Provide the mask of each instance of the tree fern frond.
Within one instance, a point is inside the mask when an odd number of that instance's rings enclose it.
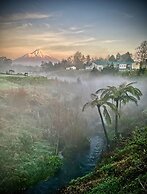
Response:
[[[134,97],[130,95],[128,95],[127,94],[128,100],[134,102],[137,106],[137,99]]]
[[[92,93],[91,96],[92,101],[93,100],[98,99],[98,96],[96,94]]]
[[[85,104],[84,105],[82,109],[82,112],[88,107],[90,106],[90,102],[88,102]]]
[[[105,90],[104,88],[101,88],[99,89],[95,92],[97,94]]]
[[[133,82],[131,82],[127,84],[126,85],[127,88],[128,86],[138,83],[135,81]]]

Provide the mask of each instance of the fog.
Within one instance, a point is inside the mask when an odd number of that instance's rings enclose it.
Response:
[[[119,130],[121,133],[130,131],[138,126],[140,127],[147,123],[147,100],[146,102],[147,95],[146,78],[131,78],[114,75],[104,75],[100,74],[96,75],[92,75],[91,72],[75,71],[63,71],[61,72],[54,72],[47,74],[34,74],[26,77],[21,75],[5,76],[4,75],[0,77],[1,88],[0,91],[0,106],[1,110],[0,117],[0,129],[1,153],[3,156],[1,160],[2,172],[1,170],[2,177],[5,177],[7,170],[10,174],[10,176],[14,176],[14,172],[9,169],[9,166],[15,166],[16,170],[20,174],[24,172],[19,168],[23,165],[26,170],[27,168],[26,180],[32,179],[32,174],[29,174],[31,168],[27,165],[35,165],[42,158],[46,158],[49,153],[52,156],[57,155],[57,156],[61,155],[67,160],[72,157],[77,153],[82,152],[89,147],[89,138],[98,135],[104,139],[103,129],[102,128],[100,119],[96,108],[87,108],[83,113],[82,110],[83,105],[91,99],[90,97],[91,93],[95,93],[98,89],[113,85],[116,86],[124,82],[128,83],[134,81],[138,82],[133,85],[137,87],[142,91],[143,95],[138,103],[138,106],[131,102],[122,106],[119,124]],[[114,135],[114,113],[110,112],[112,119],[112,124],[108,125],[106,122],[106,128],[112,138]],[[37,179],[33,180],[31,184],[36,184],[40,179],[40,174],[45,174],[46,171],[41,171]],[[18,184],[14,177],[14,184],[12,184],[15,189]],[[7,178],[5,178],[6,182],[4,182],[5,185],[10,184]]]
[[[109,85],[119,86],[118,85],[125,82],[128,83],[134,81],[138,82],[134,86],[138,87],[142,91],[143,95],[138,103],[139,104],[138,108],[137,106],[131,103],[128,104],[123,107],[123,112],[128,112],[130,109],[135,110],[142,109],[146,107],[146,98],[147,94],[146,83],[146,78],[140,79],[131,79],[124,77],[113,75],[98,75],[97,77],[91,76],[89,72],[87,73],[79,72],[65,71],[63,72],[54,72],[47,74],[48,73],[35,74],[31,75],[36,79],[37,85],[34,80],[33,82],[28,84],[25,80],[28,78],[24,78],[24,84],[22,79],[21,82],[14,79],[10,80],[7,79],[7,83],[11,81],[11,86],[7,89],[1,91],[1,98],[3,103],[3,109],[4,113],[9,107],[9,115],[15,107],[19,113],[19,118],[22,114],[22,120],[25,120],[25,115],[27,111],[33,118],[33,122],[38,123],[40,119],[40,123],[48,123],[49,125],[48,127],[46,124],[46,128],[50,128],[49,117],[48,114],[57,114],[56,112],[54,103],[59,103],[63,112],[67,112],[68,109],[76,115],[77,114],[83,119],[84,119],[88,128],[87,130],[90,131],[99,123],[99,120],[96,108],[91,109],[91,107],[84,112],[82,112],[82,108],[85,103],[90,100],[90,94],[101,88],[105,88]],[[39,80],[38,82],[36,76],[42,76],[43,81]],[[56,115],[54,115],[57,123],[59,118],[56,118]],[[30,122],[31,128],[34,123]],[[8,119],[8,122],[11,122],[11,119]],[[47,80],[43,78],[47,76]],[[5,96],[5,104],[3,99]],[[46,108],[50,105],[52,107]],[[95,130],[98,131],[99,127]],[[46,116],[41,116],[46,114]],[[18,124],[21,125],[21,122]],[[70,127],[70,124],[67,126]]]
[[[137,118],[139,118],[137,115],[141,112],[140,116],[145,113],[144,109],[145,110],[147,106],[147,100],[146,102],[147,93],[146,78],[131,78],[114,75],[99,75],[95,77],[91,76],[89,72],[85,74],[82,72],[75,74],[72,72],[65,71],[62,76],[62,73],[61,75],[57,73],[55,74],[46,75],[49,79],[54,78],[68,85],[69,86],[64,88],[64,86],[56,89],[58,94],[62,94],[63,99],[68,102],[69,99],[73,100],[77,97],[81,100],[79,101],[74,101],[73,107],[76,107],[77,111],[81,117],[82,115],[87,122],[88,130],[91,131],[93,130],[97,132],[102,132],[99,117],[97,113],[97,109],[95,108],[90,108],[82,112],[82,106],[91,99],[90,97],[91,93],[95,93],[98,89],[107,87],[108,85],[113,86],[111,85],[117,86],[123,83],[135,82],[134,87],[136,87],[140,89],[143,95],[139,101],[138,100],[138,105],[137,107],[135,103],[131,102],[130,101],[127,105],[123,105],[122,108],[121,116],[122,120],[122,122],[120,118],[120,123],[123,122],[123,118],[128,119],[128,122],[126,122],[126,127],[125,124],[119,125],[120,130],[125,128],[125,126],[128,131],[130,127],[136,127],[138,120]],[[108,125],[108,130],[112,130],[114,128],[109,126]],[[132,124],[132,118],[134,118],[134,126]],[[114,117],[112,113],[112,121]],[[142,119],[145,119],[144,114]],[[131,117],[131,119],[129,116],[130,113]],[[80,83],[77,81],[80,80]],[[68,93],[68,96],[65,94]],[[130,122],[129,119],[130,118]]]

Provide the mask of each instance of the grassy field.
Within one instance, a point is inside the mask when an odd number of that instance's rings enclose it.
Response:
[[[58,151],[63,147],[65,151],[66,148],[76,144],[77,146],[79,141],[80,143],[82,137],[84,137],[82,131],[85,125],[83,120],[77,117],[75,110],[71,109],[63,103],[63,96],[61,86],[68,92],[69,85],[67,83],[63,83],[57,80],[48,79],[45,77],[34,77],[28,76],[28,77],[12,75],[7,76],[3,75],[0,75],[0,151],[0,193],[11,193],[23,190],[37,183],[41,180],[47,179],[51,177],[59,170],[62,165],[62,161],[58,155]],[[59,140],[61,140],[62,144],[57,146]],[[62,130],[62,137],[60,130]],[[69,96],[73,96],[70,93]],[[72,127],[71,124],[71,119],[72,121]]]
[[[0,163],[0,193],[12,193],[17,190],[23,190],[40,181],[40,180],[48,178],[54,175],[54,174],[60,167],[62,163],[59,157],[55,155],[54,148],[49,142],[49,141],[43,138],[43,128],[38,125],[37,116],[36,118],[37,112],[35,105],[41,103],[41,98],[39,94],[35,91],[33,83],[37,85],[42,83],[42,78],[36,81],[34,78],[19,76],[8,76],[0,75],[0,106],[1,110],[0,117],[0,156],[1,154]]]
[[[76,81],[77,77],[76,71],[73,76],[69,76],[62,77],[67,79],[53,79],[41,76],[0,75],[0,157],[0,193],[13,193],[24,190],[29,187],[38,183],[39,181],[49,179],[61,168],[63,161],[58,154],[62,151],[65,160],[73,154],[79,152],[88,147],[89,142],[86,138],[93,133],[101,133],[101,127],[99,127],[99,123],[97,112],[92,109],[82,113],[82,107],[89,97],[90,93],[102,87],[110,82],[110,84],[126,80],[122,77],[106,76],[100,76],[100,79],[92,80],[87,73],[85,80],[80,83]],[[86,193],[93,193],[108,194],[119,193],[118,190],[121,190],[120,194],[128,193],[132,194],[131,191],[134,187],[133,193],[138,194],[143,193],[144,191],[139,181],[145,185],[146,174],[144,174],[146,167],[144,163],[146,150],[145,142],[146,140],[146,128],[141,127],[147,124],[146,115],[146,98],[147,94],[146,87],[146,78],[138,79],[138,85],[143,92],[143,96],[138,108],[136,105],[125,107],[122,111],[120,122],[120,132],[130,134],[131,130],[134,126],[138,126],[142,133],[136,132],[136,136],[124,147],[118,145],[119,149],[113,151],[112,155],[108,156],[96,170],[95,172],[73,182],[64,192],[69,194]],[[114,134],[114,129],[107,126],[109,135]],[[142,163],[141,172],[138,170],[139,166],[138,162]],[[125,181],[128,177],[128,184],[125,186]],[[138,182],[137,176],[140,177]],[[136,186],[138,189],[135,193]]]

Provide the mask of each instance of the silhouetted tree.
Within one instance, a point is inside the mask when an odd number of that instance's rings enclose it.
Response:
[[[3,71],[7,71],[11,68],[12,60],[5,57],[0,57],[0,71],[5,72]]]
[[[119,60],[121,56],[120,53],[117,53],[116,58],[117,62]]]
[[[138,61],[143,62],[147,60],[147,41],[143,41],[140,45],[140,46],[136,48],[136,56],[137,60],[140,60]]]
[[[43,71],[48,71],[53,70],[53,64],[50,60],[49,62],[42,62],[41,67]]]
[[[107,109],[108,107],[112,109],[113,111],[117,110],[115,109],[115,105],[110,102],[109,101],[109,97],[105,95],[105,96],[100,95],[100,92],[104,90],[102,89],[101,89],[97,91],[97,95],[95,92],[95,94],[91,94],[91,96],[92,100],[86,103],[83,107],[82,111],[84,111],[86,107],[91,106],[93,109],[93,107],[97,107],[98,113],[100,117],[102,125],[104,132],[107,145],[107,148],[109,148],[110,143],[106,128],[105,124],[104,119],[105,118],[107,122],[111,123],[111,118],[109,113]]]
[[[77,51],[74,55],[73,57],[74,63],[74,64],[77,68],[78,69],[83,68],[83,66],[85,58],[81,53],[82,52]]]

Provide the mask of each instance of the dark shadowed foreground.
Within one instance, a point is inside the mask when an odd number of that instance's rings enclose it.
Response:
[[[90,138],[90,146],[89,150],[85,151],[84,153],[80,154],[77,153],[76,157],[73,159],[66,161],[65,162],[60,172],[55,176],[49,180],[41,182],[41,183],[25,192],[27,194],[39,194],[56,193],[62,187],[67,185],[73,178],[78,178],[76,177],[82,176],[91,171],[95,166],[97,162],[100,158],[102,153],[103,147],[104,149],[104,144],[103,140],[99,136],[95,136],[95,137]]]

